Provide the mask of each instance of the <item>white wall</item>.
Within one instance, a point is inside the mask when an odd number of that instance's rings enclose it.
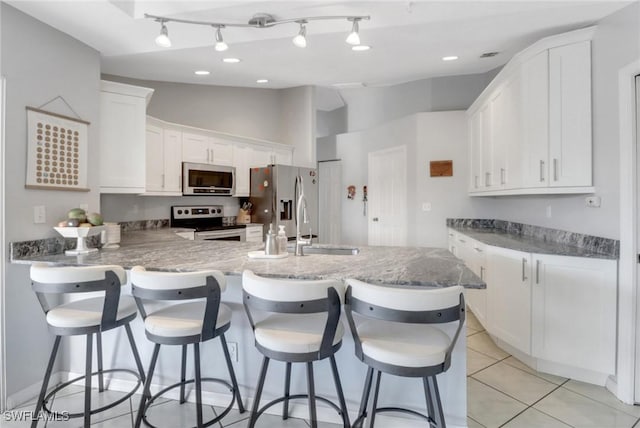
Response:
[[[599,22],[592,44],[593,164],[593,177],[597,195],[602,198],[602,208],[587,208],[583,196],[533,196],[486,198],[478,198],[477,205],[481,216],[498,218],[617,239],[620,239],[619,222],[619,177],[618,173],[619,155],[618,70],[640,56],[640,4],[636,2]],[[547,219],[545,215],[547,206],[551,207],[552,217]]]
[[[467,181],[467,148],[465,111],[419,113],[386,123],[364,131],[337,135],[337,158],[341,159],[343,167],[342,244],[367,245],[367,217],[363,216],[362,187],[367,184],[368,164],[368,153],[399,145],[407,145],[407,198],[409,205],[407,212],[408,246],[418,246],[447,247],[446,217],[472,216],[474,211],[470,199],[466,195]],[[429,177],[429,163],[433,160],[453,160],[454,175],[450,177]],[[348,185],[355,185],[357,189],[356,197],[353,201],[346,198],[346,190]],[[431,202],[432,211],[422,212],[422,202]]]
[[[56,235],[52,228],[61,219],[66,217],[66,210],[86,202],[93,211],[99,209],[98,178],[98,149],[100,58],[98,52],[60,32],[20,12],[4,3],[0,3],[2,9],[1,36],[2,73],[6,78],[6,124],[5,193],[6,201],[5,218],[6,242],[39,239]],[[88,184],[90,192],[25,190],[27,141],[26,106],[37,107],[57,96],[62,96],[84,120],[91,122],[89,129]],[[27,267],[8,264],[5,275],[6,293],[5,307],[6,379],[8,396],[41,380],[52,341],[46,327],[44,316],[30,286]],[[45,205],[47,224],[33,224],[33,209],[34,205]],[[50,111],[73,116],[63,103],[58,102],[43,108]]]

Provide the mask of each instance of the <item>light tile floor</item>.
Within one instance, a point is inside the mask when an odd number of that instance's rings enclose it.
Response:
[[[467,325],[468,416],[467,423],[469,428],[553,428],[582,427],[605,428],[630,427],[640,428],[640,406],[624,405],[604,388],[535,371],[497,347],[469,310]],[[193,404],[179,405],[174,400],[165,400],[155,404],[148,414],[149,421],[160,426],[181,428],[195,425],[195,410]],[[137,411],[140,396],[136,394],[133,398],[108,411],[94,416],[92,428],[114,428],[131,427]],[[81,411],[83,403],[82,387],[72,387],[63,395],[59,395],[54,399],[53,408]],[[257,424],[257,428],[310,428],[308,421],[294,418],[284,421],[279,416],[263,415]],[[233,409],[220,423],[212,426],[217,428],[228,427],[237,428],[246,427],[250,413],[240,414]],[[0,414],[0,428],[20,428],[29,427],[31,423],[24,421],[10,421],[12,413]],[[81,419],[74,419],[69,422],[41,422],[38,427],[53,428],[75,428],[83,426]],[[117,392],[106,391],[100,398],[96,391],[95,400],[112,400],[121,395]],[[207,405],[203,417],[209,418],[223,410]],[[33,411],[33,403],[28,403],[14,411],[13,415],[20,415],[19,411]],[[338,428],[339,425],[321,423],[318,428]],[[395,428],[381,419],[381,428]],[[415,426],[422,426],[422,422],[416,421]]]

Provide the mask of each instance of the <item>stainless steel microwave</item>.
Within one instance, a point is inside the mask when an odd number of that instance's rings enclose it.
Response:
[[[221,196],[232,196],[235,190],[235,167],[183,162],[183,183],[182,185],[183,195],[198,195]]]

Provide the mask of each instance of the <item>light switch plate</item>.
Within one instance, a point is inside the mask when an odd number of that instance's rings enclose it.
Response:
[[[44,205],[39,205],[41,206],[34,206],[33,216],[33,220],[34,224],[42,224],[46,223],[46,209]]]
[[[84,203],[79,205],[79,208],[84,210],[84,211],[88,213],[89,207],[90,206],[86,203]]]

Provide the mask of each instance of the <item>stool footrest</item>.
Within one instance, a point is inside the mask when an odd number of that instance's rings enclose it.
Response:
[[[108,370],[97,371],[92,373],[91,376],[99,375],[100,373],[104,374],[117,372],[130,374],[135,377],[137,381],[135,387],[122,397],[111,403],[96,409],[91,409],[90,414],[93,415],[105,411],[118,405],[130,398],[135,393],[142,383],[142,380],[139,374],[131,370],[125,369],[106,369]],[[43,401],[43,405],[42,409],[48,414],[53,414],[57,413],[48,408],[47,404],[50,398],[63,389],[80,380],[85,378],[84,374],[61,384],[57,386],[46,395]],[[82,417],[86,414],[83,412],[78,413],[70,413],[66,415],[70,418],[77,418]]]
[[[228,382],[221,379],[213,378],[202,378],[200,382],[214,382],[226,386],[233,393],[230,404],[225,409],[214,418],[202,424],[202,427],[207,427],[219,421],[230,412],[233,406],[234,402],[239,401],[239,392]],[[155,400],[159,398],[167,392],[180,386],[190,384],[195,382],[195,379],[190,379],[183,382],[178,382],[163,389],[149,398],[145,404],[142,419],[144,424],[152,428],[157,428],[156,426],[150,423],[147,419],[146,412],[147,410]]]
[[[296,399],[308,399],[310,395],[306,394],[297,394],[295,395],[284,396],[273,400],[263,406],[256,412],[255,419],[262,415],[266,410],[274,405],[279,403],[285,401]],[[341,408],[331,401],[325,398],[316,395],[314,399],[324,402],[328,404],[337,411],[340,416],[343,416]]]
[[[376,408],[374,413],[391,412],[398,412],[410,414],[419,417],[428,421],[431,426],[435,426],[433,419],[428,416],[413,410],[403,408],[395,407],[383,407],[381,408]],[[365,413],[358,415],[357,419],[354,421],[353,426],[355,428],[361,427],[367,415],[366,411]]]

